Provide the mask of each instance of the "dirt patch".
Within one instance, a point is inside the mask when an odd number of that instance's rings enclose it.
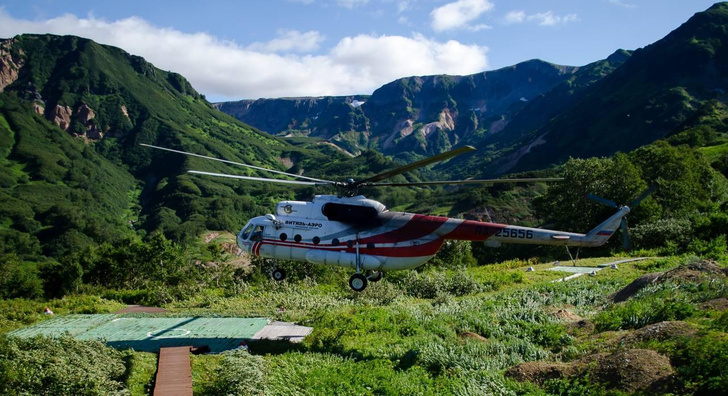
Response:
[[[627,349],[608,354],[594,354],[574,362],[566,363],[525,362],[507,370],[505,375],[519,381],[530,381],[540,385],[550,379],[567,378],[576,375],[588,375],[592,381],[605,384],[608,388],[628,392],[662,392],[669,389],[674,378],[675,373],[668,358],[659,354],[655,351],[642,349]]]
[[[704,260],[694,263],[686,264],[672,270],[665,272],[659,281],[664,282],[669,280],[679,282],[685,281],[690,282],[701,282],[713,278],[718,277],[722,278],[728,276],[728,269],[720,267],[714,260]]]
[[[698,332],[693,326],[685,322],[679,321],[664,321],[647,326],[629,333],[622,338],[621,343],[624,345],[634,345],[641,342],[650,341],[662,341],[691,336]]]
[[[204,242],[207,244],[211,242],[211,241],[221,235],[220,234],[219,232],[210,232],[209,234],[205,236]]]
[[[459,333],[459,337],[464,340],[469,339],[476,340],[486,342],[488,339],[476,333],[472,332],[464,332],[460,334]]]
[[[591,378],[612,388],[627,392],[646,391],[651,393],[661,391],[668,387],[673,379],[675,373],[668,358],[652,350],[642,349],[629,349],[618,351],[612,354],[596,356],[596,366],[592,369],[588,370]]]
[[[566,363],[527,362],[525,362],[511,368],[504,372],[506,376],[521,382],[528,381],[541,385],[546,381],[550,379],[558,379],[568,377],[577,373],[575,365]]]
[[[131,313],[168,313],[169,311],[165,309],[157,307],[153,307],[138,305],[128,305],[126,308],[115,312],[116,314]]]
[[[559,309],[552,313],[552,316],[559,320],[567,322],[580,322],[583,318],[567,309]]]
[[[723,297],[707,301],[700,305],[700,309],[708,309],[720,311],[724,311],[728,310],[728,298]]]
[[[570,322],[566,324],[566,328],[568,333],[572,335],[583,334],[590,334],[594,333],[595,327],[594,323],[592,321],[585,319],[581,319],[581,320]]]
[[[645,287],[653,283],[661,283],[669,281],[680,283],[686,282],[697,283],[717,278],[723,278],[728,276],[728,268],[722,268],[715,261],[709,260],[703,260],[698,262],[686,264],[666,272],[660,273],[652,273],[643,275],[610,297],[615,303],[625,301],[636,294]]]

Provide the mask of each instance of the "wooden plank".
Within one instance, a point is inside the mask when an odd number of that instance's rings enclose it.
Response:
[[[192,381],[191,374],[190,347],[186,346],[184,347],[175,347],[161,348],[159,355],[158,368],[153,396],[192,396]]]

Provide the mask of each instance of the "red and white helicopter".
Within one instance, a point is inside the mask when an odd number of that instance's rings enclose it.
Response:
[[[401,212],[391,212],[381,203],[358,194],[358,189],[364,187],[481,184],[509,182],[557,181],[561,178],[499,179],[418,182],[408,183],[378,183],[382,180],[474,150],[473,146],[465,146],[359,181],[338,182],[313,178],[162,147],[142,144],[144,146],[284,175],[304,180],[285,180],[195,171],[188,171],[195,174],[258,181],[315,186],[332,186],[340,188],[341,195],[316,195],[312,201],[282,201],[277,204],[276,213],[252,218],[237,234],[238,247],[249,254],[266,258],[340,266],[356,270],[349,280],[350,289],[361,292],[367,287],[368,281],[376,282],[382,278],[384,271],[411,269],[422,265],[434,256],[446,240],[484,241],[487,245],[496,247],[503,243],[558,245],[569,247],[594,247],[604,245],[620,226],[626,239],[626,216],[630,211],[630,206],[619,206],[611,201],[591,195],[587,197],[617,209],[616,213],[585,234]],[[653,191],[651,187],[630,204],[633,208]],[[287,274],[281,269],[275,269],[272,275],[275,280],[283,280]]]

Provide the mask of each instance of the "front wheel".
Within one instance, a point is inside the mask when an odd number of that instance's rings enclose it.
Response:
[[[363,291],[367,286],[367,281],[366,277],[362,274],[355,274],[350,277],[349,282],[349,286],[350,286],[352,290],[359,292]]]
[[[275,281],[281,281],[285,279],[286,275],[286,274],[285,270],[278,268],[273,271],[272,276]]]

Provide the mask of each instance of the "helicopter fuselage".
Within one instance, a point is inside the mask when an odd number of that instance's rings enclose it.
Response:
[[[575,246],[598,246],[604,243],[619,225],[619,221],[607,221],[588,234],[582,234],[436,216],[389,211],[379,202],[367,199],[362,196],[346,197],[318,195],[311,202],[283,201],[278,204],[276,213],[253,218],[243,227],[238,235],[238,245],[251,255],[282,260],[290,260],[376,271],[404,270],[418,267],[431,259],[447,240],[486,241],[491,247],[504,243],[540,244]]]

